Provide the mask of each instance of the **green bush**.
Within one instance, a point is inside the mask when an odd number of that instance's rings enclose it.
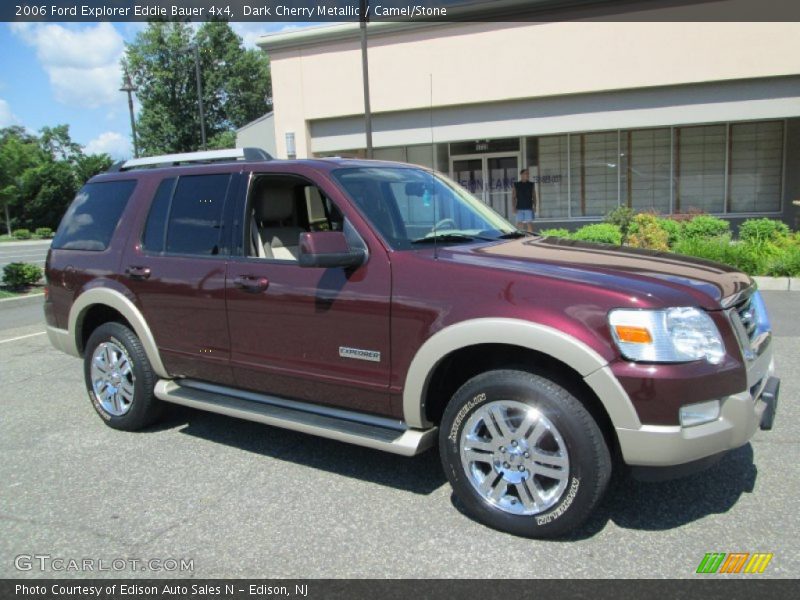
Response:
[[[768,265],[777,255],[777,248],[762,244],[742,243],[730,243],[725,253],[722,262],[750,275],[762,275],[766,273],[768,269]]]
[[[659,218],[658,221],[659,225],[667,234],[667,242],[670,247],[674,246],[681,237],[683,228],[682,223],[678,221],[668,218]]]
[[[739,236],[742,241],[747,242],[766,242],[779,244],[788,242],[790,234],[790,230],[788,226],[781,221],[765,218],[749,219],[740,225],[739,230]]]
[[[7,287],[14,289],[21,289],[37,283],[43,277],[43,272],[41,268],[36,265],[29,263],[16,262],[5,265],[3,270],[4,276],[4,281]]]
[[[618,226],[621,231],[623,238],[627,237],[630,228],[635,216],[635,211],[627,206],[620,206],[605,215],[603,222]]]
[[[538,232],[539,235],[547,237],[570,238],[570,233],[567,229],[563,228],[552,228],[550,229],[543,229]]]
[[[620,227],[616,225],[608,223],[600,223],[584,226],[579,229],[569,237],[575,240],[620,245],[622,242],[622,235]]]
[[[726,236],[722,236],[708,239],[701,238],[683,237],[677,241],[673,248],[675,253],[717,262],[724,262],[730,243],[730,238]]]
[[[682,237],[689,239],[694,239],[699,238],[706,239],[714,237],[724,236],[730,233],[730,223],[722,219],[708,215],[699,215],[684,223],[682,231]]]
[[[635,248],[642,248],[665,252],[669,250],[668,240],[669,238],[667,231],[662,228],[660,222],[661,220],[653,214],[642,213],[635,216],[629,230],[629,234],[627,240],[627,244]]]
[[[782,248],[780,253],[771,260],[767,265],[766,274],[770,276],[783,277],[796,277],[800,276],[800,246],[793,245]]]
[[[12,231],[12,235],[15,239],[22,240],[26,240],[31,239],[31,232],[27,229],[22,228]]]
[[[44,239],[48,239],[53,237],[53,230],[48,227],[39,227],[34,232],[37,237]]]

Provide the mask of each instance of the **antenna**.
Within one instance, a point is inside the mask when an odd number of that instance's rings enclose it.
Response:
[[[431,154],[432,158],[430,175],[431,179],[431,190],[433,206],[433,226],[432,230],[434,235],[434,259],[438,259],[437,237],[438,239],[437,229],[438,220],[437,213],[437,196],[433,172],[434,171],[436,155],[434,141],[433,118],[433,76],[431,72],[429,76],[430,100],[429,105],[429,125],[431,140]]]

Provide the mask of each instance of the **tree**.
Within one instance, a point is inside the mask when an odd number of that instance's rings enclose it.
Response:
[[[199,48],[207,140],[215,147],[232,139],[231,134],[235,129],[271,110],[271,85],[268,59],[262,52],[244,48],[241,39],[225,21],[211,21],[203,24],[195,31],[188,24],[176,22],[151,22],[126,49],[123,66],[131,75],[141,107],[137,120],[138,141],[143,155],[193,151],[201,147],[201,134],[193,43]]]
[[[11,214],[19,212],[23,199],[23,176],[26,171],[39,165],[45,160],[45,154],[41,148],[37,138],[27,133],[22,127],[14,126],[0,130],[0,200],[3,204],[5,223],[9,236],[12,230],[12,223]]]
[[[33,229],[40,227],[56,228],[64,212],[80,186],[92,176],[108,168],[112,162],[108,154],[86,155],[79,144],[72,141],[67,124],[53,127],[43,127],[38,137],[29,133],[19,126],[0,129],[0,200],[4,208],[5,225],[9,233],[15,228],[22,227]]]

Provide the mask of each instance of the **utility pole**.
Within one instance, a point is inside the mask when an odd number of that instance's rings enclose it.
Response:
[[[134,158],[138,158],[139,155],[138,150],[138,145],[135,122],[133,99],[133,93],[138,90],[133,85],[129,74],[126,68],[124,76],[124,84],[119,90],[127,93],[131,125],[132,137],[134,153]]]
[[[193,46],[195,63],[197,90],[199,106],[199,113],[201,129],[202,150],[207,150],[207,144],[205,123],[204,112],[203,95],[200,60],[199,46],[196,42]]]
[[[367,49],[367,42],[368,0],[360,0],[360,7],[361,52],[362,60],[362,72],[364,99],[365,121],[366,147],[366,158],[373,159],[372,126],[369,86],[369,79]]]

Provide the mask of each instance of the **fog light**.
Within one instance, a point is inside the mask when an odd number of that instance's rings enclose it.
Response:
[[[680,408],[679,418],[681,426],[687,427],[701,424],[716,420],[720,415],[720,404],[719,400],[713,400],[694,404],[687,405]]]

